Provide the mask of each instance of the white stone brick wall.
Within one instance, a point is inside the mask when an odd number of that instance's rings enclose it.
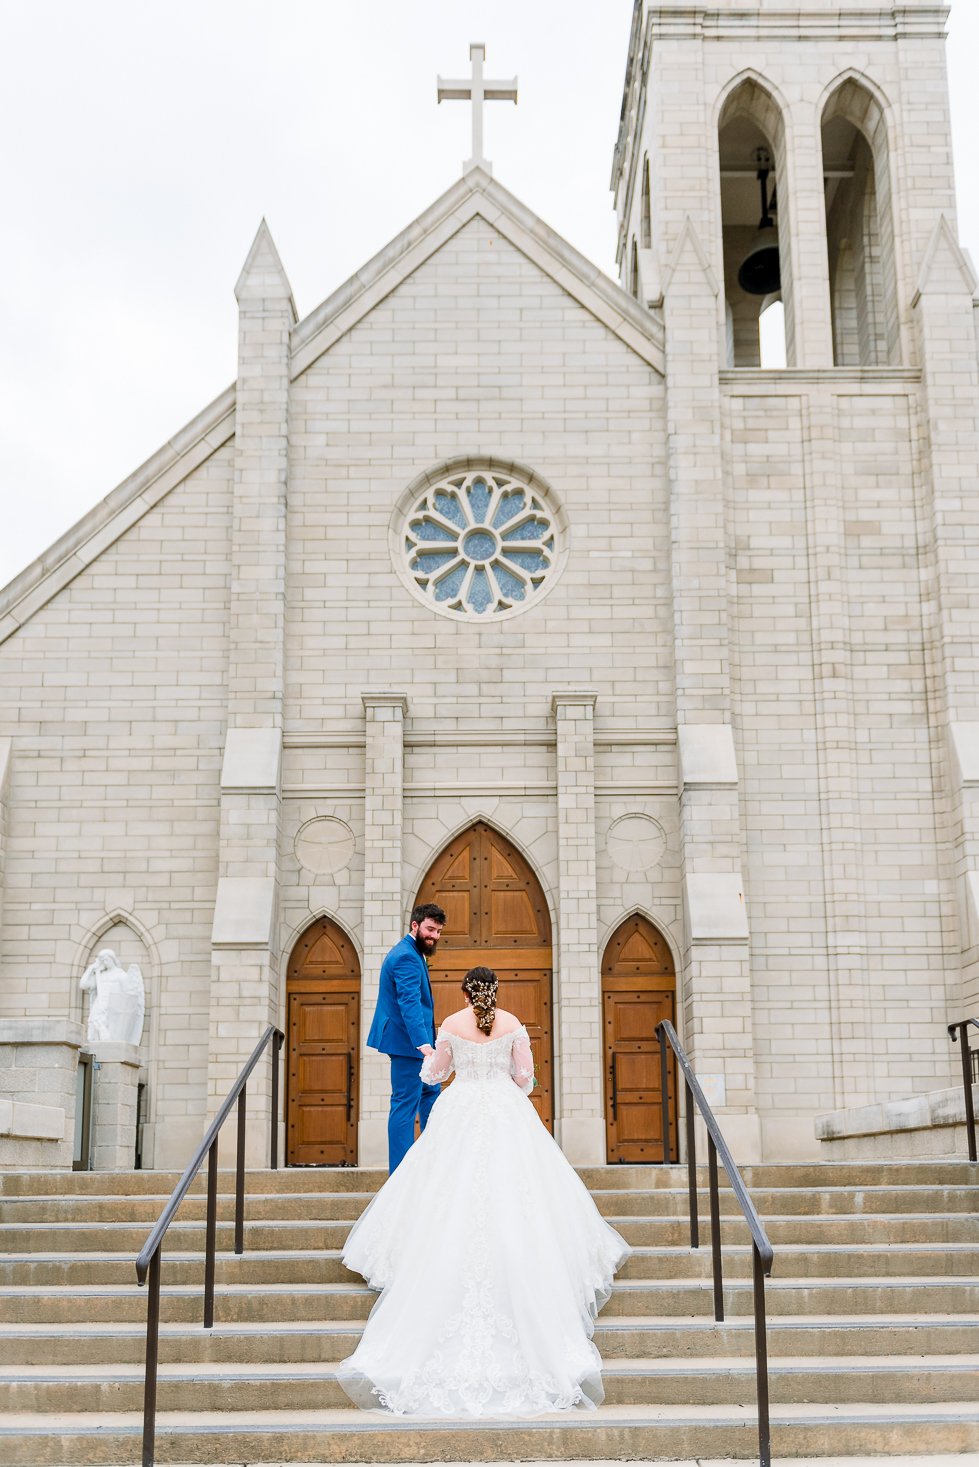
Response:
[[[226,708],[228,569],[231,454],[221,449],[0,646],[0,736],[12,737],[0,994],[3,1017],[76,1014],[76,989],[95,933],[111,912],[131,912],[156,946],[165,979],[156,1016],[159,1063],[153,1100],[180,1155],[202,1130],[209,983],[209,938],[216,880],[218,786]]]

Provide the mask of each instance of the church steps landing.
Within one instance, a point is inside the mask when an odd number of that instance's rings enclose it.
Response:
[[[888,1185],[956,1186],[968,1179],[970,1163],[951,1159],[933,1161],[770,1163],[744,1165],[741,1172],[750,1190],[766,1186],[782,1188],[872,1187],[886,1181]],[[36,1170],[0,1172],[0,1199],[31,1195],[90,1196],[111,1194],[169,1196],[182,1173],[156,1170],[58,1173]],[[246,1168],[246,1190],[249,1197],[263,1193],[294,1193],[373,1192],[385,1182],[388,1173],[382,1169],[293,1167],[275,1170]],[[589,1190],[687,1189],[686,1165],[650,1165],[583,1166],[576,1170]],[[234,1169],[218,1168],[218,1194],[232,1194],[234,1186]],[[206,1184],[202,1172],[191,1186],[191,1194],[203,1195]],[[698,1179],[701,1190],[707,1187],[707,1166],[698,1166]]]
[[[339,1410],[236,1413],[230,1422],[219,1414],[162,1413],[158,1419],[157,1458],[158,1463],[363,1462],[488,1462],[600,1460],[662,1460],[699,1457],[753,1459],[757,1451],[757,1435],[753,1408],[740,1406],[604,1406],[597,1411],[531,1420],[427,1421],[423,1431],[361,1413]],[[922,1409],[919,1405],[781,1406],[772,1410],[773,1457],[973,1452],[979,1444],[979,1411],[953,1402]],[[102,1414],[97,1425],[83,1416],[64,1415],[57,1435],[43,1429],[44,1418],[26,1413],[9,1416],[0,1428],[0,1448],[15,1462],[50,1467],[67,1463],[130,1464],[137,1460],[140,1422],[134,1415]]]
[[[594,1334],[606,1367],[607,1404],[598,1412],[525,1422],[440,1422],[423,1432],[395,1418],[366,1416],[343,1405],[333,1367],[354,1349],[374,1296],[342,1268],[339,1251],[354,1219],[372,1197],[383,1174],[350,1171],[257,1173],[246,1204],[246,1255],[231,1256],[231,1175],[222,1172],[215,1329],[200,1328],[204,1199],[199,1188],[169,1233],[163,1275],[158,1463],[588,1460],[755,1457],[754,1350],[746,1232],[724,1188],[725,1323],[712,1321],[707,1198],[701,1191],[702,1250],[689,1250],[683,1168],[587,1168],[584,1174],[602,1207],[638,1250],[623,1269]],[[937,1166],[757,1167],[755,1190],[776,1249],[776,1270],[767,1290],[775,1457],[979,1451],[979,1168],[944,1162]],[[174,1179],[165,1174],[121,1174],[60,1177],[7,1174],[0,1190],[0,1414],[0,1458],[30,1467],[137,1462],[146,1294],[135,1286],[132,1262]]]
[[[975,1402],[979,1396],[979,1356],[920,1358],[912,1362],[898,1357],[784,1360],[774,1363],[771,1373],[771,1395],[774,1403],[832,1404],[861,1402],[869,1397],[878,1402]],[[303,1411],[315,1400],[320,1409],[343,1407],[349,1404],[329,1364],[277,1367],[261,1365],[226,1367],[162,1367],[159,1382],[160,1411],[246,1411],[254,1408],[256,1389],[274,1390],[277,1409]],[[611,1405],[735,1405],[743,1402],[754,1381],[754,1363],[742,1358],[675,1359],[670,1358],[611,1360],[604,1371],[606,1401]],[[0,1412],[138,1412],[142,1406],[142,1370],[65,1366],[59,1373],[50,1366],[0,1372]]]
[[[860,1215],[974,1212],[975,1196],[966,1186],[916,1187],[823,1188],[816,1194],[810,1188],[758,1189],[751,1194],[761,1217]],[[3,1220],[9,1224],[23,1223],[145,1221],[149,1230],[168,1200],[163,1194],[155,1196],[32,1197],[13,1197],[3,1199]],[[349,1192],[336,1195],[263,1194],[248,1199],[246,1210],[251,1221],[351,1220],[357,1218],[374,1194]],[[686,1189],[592,1190],[599,1212],[608,1217],[686,1217],[688,1203]],[[199,1195],[186,1198],[180,1211],[184,1222],[203,1220],[206,1199]],[[731,1192],[724,1190],[720,1196],[721,1216],[741,1221],[740,1209]],[[220,1221],[231,1222],[235,1213],[232,1196],[218,1198],[217,1214]],[[700,1198],[702,1212],[707,1213],[707,1193]]]
[[[893,1317],[821,1316],[815,1320],[787,1317],[770,1323],[769,1352],[772,1359],[800,1356],[852,1357],[907,1354],[916,1360],[929,1351],[963,1356],[975,1350],[979,1339],[979,1316],[917,1315]],[[356,1346],[361,1326],[357,1322],[329,1324],[284,1321],[217,1327],[206,1333],[198,1325],[165,1325],[161,1331],[160,1360],[173,1365],[248,1365],[331,1364],[348,1356]],[[709,1318],[674,1317],[658,1321],[623,1317],[606,1323],[604,1315],[597,1325],[594,1339],[604,1361],[638,1358],[741,1357],[753,1360],[754,1347],[751,1321],[743,1317],[717,1325]],[[67,1335],[60,1325],[0,1327],[0,1369],[8,1374],[22,1366],[53,1366],[77,1362],[81,1341],[88,1364],[142,1364],[146,1332],[139,1324],[108,1324],[76,1327]]]
[[[938,1279],[927,1277],[920,1279],[770,1280],[767,1291],[769,1316],[837,1313],[849,1309],[867,1313],[950,1312],[964,1310],[979,1314],[979,1278]],[[370,1290],[347,1283],[298,1286],[290,1284],[265,1284],[257,1294],[252,1285],[232,1285],[216,1289],[215,1314],[224,1321],[366,1319],[377,1297]],[[145,1318],[145,1293],[134,1284],[129,1287],[76,1289],[67,1295],[62,1288],[0,1288],[0,1323],[48,1322],[71,1323],[102,1319],[131,1320]],[[693,1315],[710,1313],[711,1280],[673,1280],[616,1282],[602,1317]],[[167,1322],[191,1322],[200,1315],[200,1289],[187,1285],[174,1285],[163,1292],[160,1317]],[[724,1282],[724,1304],[728,1316],[749,1315],[754,1304],[750,1282]]]
[[[782,1272],[796,1278],[827,1278],[961,1275],[979,1277],[979,1221],[975,1243],[950,1243],[937,1247],[893,1243],[880,1246],[861,1244],[822,1246],[816,1242],[781,1247]],[[0,1287],[24,1286],[39,1287],[102,1285],[123,1287],[133,1280],[133,1252],[35,1255],[29,1252],[0,1256]],[[339,1249],[312,1252],[296,1249],[247,1253],[239,1257],[217,1256],[216,1284],[295,1284],[350,1283]],[[675,1279],[681,1274],[696,1280],[711,1277],[710,1250],[691,1251],[688,1247],[637,1247],[617,1276],[620,1282],[650,1279]],[[167,1254],[167,1279],[173,1285],[203,1285],[204,1254],[196,1253]],[[743,1279],[751,1277],[751,1250],[745,1246],[723,1247],[724,1278]]]
[[[954,1213],[923,1213],[913,1216],[897,1214],[767,1217],[762,1218],[769,1236],[777,1250],[784,1246],[833,1246],[877,1244],[969,1243],[979,1238],[979,1217],[965,1211]],[[148,1225],[118,1222],[95,1225],[78,1221],[71,1223],[0,1224],[0,1253],[49,1253],[59,1248],[82,1252],[103,1251],[109,1243],[115,1251],[127,1251],[133,1260],[147,1239]],[[316,1250],[342,1248],[353,1220],[308,1220],[282,1219],[256,1223],[247,1221],[246,1203],[245,1241],[247,1253],[269,1249]],[[685,1218],[631,1216],[608,1218],[632,1246],[683,1247],[689,1242],[689,1227]],[[204,1245],[204,1224],[175,1222],[167,1233],[175,1251],[200,1251]],[[741,1218],[725,1218],[722,1229],[724,1246],[748,1238]],[[232,1246],[233,1224],[217,1224],[217,1250],[229,1253]],[[705,1249],[711,1240],[709,1218],[701,1216],[701,1244]]]

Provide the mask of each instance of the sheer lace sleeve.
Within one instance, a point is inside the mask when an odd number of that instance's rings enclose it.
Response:
[[[436,1039],[436,1044],[434,1053],[425,1057],[421,1068],[420,1077],[423,1083],[436,1084],[444,1082],[451,1074],[454,1067],[450,1037],[447,1031],[440,1029]]]
[[[534,1064],[529,1037],[525,1028],[521,1026],[516,1032],[511,1050],[511,1061],[510,1066],[512,1078],[525,1095],[530,1095],[534,1087]]]

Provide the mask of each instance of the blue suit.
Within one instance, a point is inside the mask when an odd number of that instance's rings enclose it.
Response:
[[[391,1063],[392,1096],[388,1122],[389,1170],[394,1172],[413,1142],[416,1115],[424,1129],[432,1106],[440,1093],[440,1086],[423,1084],[419,1075],[423,1059],[418,1046],[435,1043],[434,1005],[426,960],[410,933],[391,949],[381,967],[378,998],[373,1021],[367,1041],[368,1046],[388,1055]]]

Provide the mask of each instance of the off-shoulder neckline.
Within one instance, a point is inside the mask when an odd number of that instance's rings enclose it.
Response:
[[[473,1040],[457,1034],[440,1026],[439,1034],[454,1040],[458,1039],[465,1043],[478,1047],[485,1047],[496,1043],[505,1038],[512,1038],[521,1033],[526,1034],[525,1026],[521,1024],[514,1029],[486,1040]]]

